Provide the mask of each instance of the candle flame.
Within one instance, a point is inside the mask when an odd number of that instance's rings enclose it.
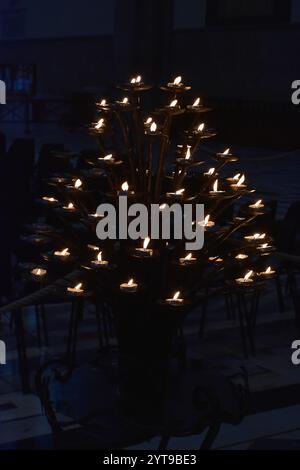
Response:
[[[132,84],[136,84],[141,83],[142,78],[139,74],[138,76],[132,78],[130,82]]]
[[[192,253],[188,253],[185,257],[184,259],[187,260],[191,260],[192,258]]]
[[[266,274],[271,273],[271,267],[269,266],[265,271]]]
[[[191,155],[191,146],[189,145],[187,145],[187,149],[185,159],[188,160],[190,159]]]
[[[206,124],[202,123],[198,126],[198,130],[197,128],[198,132],[202,132],[204,129],[205,125]]]
[[[244,280],[246,281],[250,279],[250,278],[253,274],[253,270],[249,270],[251,271],[247,271],[249,272],[245,274],[247,275],[244,276]]]
[[[262,201],[262,199],[258,200],[255,204],[254,202],[253,207],[257,208],[258,207],[261,205]]]
[[[209,213],[204,219],[204,226],[206,226],[208,224],[210,217]]]
[[[238,174],[234,175],[232,179],[235,181],[238,181],[241,175],[240,174],[239,172]]]
[[[263,233],[262,234],[258,233],[255,233],[253,236],[254,239],[261,239],[265,238],[265,235],[267,234]]]
[[[49,202],[53,202],[58,201],[53,197],[48,197],[46,196],[42,198],[44,200]]]
[[[213,185],[213,192],[217,192],[218,190],[218,179],[216,179]]]
[[[198,97],[194,102],[192,106],[195,107],[199,106],[200,102],[200,98]]]
[[[213,175],[215,171],[215,167],[214,169],[213,167],[209,169],[207,173],[207,174],[211,176],[212,175]]]
[[[224,150],[223,155],[228,155],[230,151],[230,148],[228,148]]]
[[[78,283],[74,288],[74,290],[79,291],[81,289],[82,285],[82,283]]]
[[[74,209],[74,204],[73,203],[69,203],[67,207],[69,209]]]
[[[134,285],[133,284],[134,280],[132,279],[130,279],[127,284],[128,284],[128,286]]]
[[[113,155],[111,154],[107,154],[109,155],[104,156],[104,160],[111,160]]]
[[[143,249],[144,249],[146,250],[150,242],[150,238],[148,237],[146,237],[143,243]]]
[[[183,189],[178,190],[174,193],[177,195],[180,195],[184,193],[185,189],[183,188]]]
[[[106,99],[102,99],[100,103],[101,106],[105,106],[106,104]]]
[[[101,262],[102,260],[102,251],[100,251],[97,256],[97,261]]]
[[[152,132],[156,132],[157,128],[157,124],[154,122],[153,122],[150,127],[150,131]]]
[[[244,182],[245,180],[245,175],[243,174],[240,178],[236,184],[237,187],[241,186]]]
[[[174,79],[173,84],[175,85],[179,85],[181,83],[182,77],[180,76],[178,76]]]
[[[170,107],[175,107],[177,105],[178,101],[179,100],[176,99],[172,100],[169,106]]]
[[[174,294],[173,299],[173,300],[177,300],[178,299],[180,295],[180,291],[178,291]]]
[[[268,243],[265,243],[261,245],[261,249],[262,247],[263,249],[268,247]]]
[[[48,270],[39,268],[35,268],[31,270],[31,273],[34,275],[38,276],[42,276],[46,274],[48,272],[46,271]]]
[[[78,189],[82,186],[82,181],[79,179],[78,178],[75,182],[74,186],[77,190]]]
[[[153,120],[152,117],[148,117],[145,123],[148,124],[150,124],[152,121]]]
[[[104,122],[104,120],[105,119],[101,118],[100,119],[95,126],[95,129],[99,129],[103,126]]]
[[[127,97],[124,97],[122,101],[123,104],[127,104],[129,100],[128,99]]]
[[[241,254],[237,254],[235,258],[238,259],[244,259],[248,257],[248,255],[240,253]]]
[[[122,191],[127,191],[129,190],[129,186],[127,181],[125,181],[122,185],[121,187]]]

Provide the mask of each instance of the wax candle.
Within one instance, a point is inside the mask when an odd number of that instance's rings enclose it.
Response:
[[[138,286],[137,282],[136,284],[133,279],[131,279],[126,283],[124,283],[120,284],[120,290],[124,292],[132,293],[137,291]]]
[[[172,298],[168,298],[164,301],[168,304],[174,306],[180,306],[182,305],[184,301],[183,298],[180,298],[180,291],[177,291]]]

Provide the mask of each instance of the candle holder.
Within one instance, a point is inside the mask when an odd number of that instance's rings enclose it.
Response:
[[[41,197],[43,198],[35,200],[40,204],[49,207],[58,207],[59,205],[59,200],[52,196],[43,196]]]
[[[216,160],[220,162],[226,162],[226,163],[230,162],[234,162],[238,161],[238,157],[235,156],[231,153],[229,148],[226,148],[224,152],[220,152],[215,155],[214,158]]]
[[[118,166],[124,163],[123,162],[123,161],[118,159],[112,154],[108,154],[103,157],[99,157],[97,160],[99,163],[106,167],[111,167]]]
[[[147,91],[151,89],[153,85],[147,84],[145,84],[141,76],[137,74],[137,76],[131,78],[129,82],[123,85],[120,85],[117,87],[125,91],[133,93],[138,93]]]
[[[200,144],[203,140],[216,136],[215,130],[206,126],[204,115],[208,109],[197,99],[186,106],[180,94],[189,90],[179,75],[161,88],[168,93],[161,102],[168,104],[145,111],[142,92],[150,89],[140,75],[134,75],[121,88],[124,92],[116,103],[102,98],[97,104],[98,112],[89,128],[97,146],[96,150],[75,154],[67,153],[62,156],[75,169],[73,174],[55,174],[45,181],[52,187],[40,197],[38,214],[51,224],[52,228],[32,227],[26,229],[37,233],[28,237],[49,236],[49,245],[42,254],[38,244],[34,252],[36,263],[31,269],[43,269],[42,259],[46,261],[46,268],[55,279],[79,271],[92,283],[90,292],[80,279],[62,288],[70,300],[83,299],[91,293],[96,301],[102,296],[114,316],[120,360],[125,372],[118,375],[129,383],[137,384],[141,377],[143,395],[155,384],[155,389],[162,390],[165,377],[156,375],[156,364],[164,364],[183,316],[198,302],[200,293],[217,291],[234,293],[244,294],[246,289],[255,291],[258,285],[275,275],[262,267],[273,248],[267,233],[262,237],[255,219],[264,207],[247,202],[244,209],[242,198],[252,192],[248,188],[248,176],[239,168],[239,176],[225,179],[224,166],[239,159],[228,150],[216,154]],[[170,215],[163,205],[175,201],[181,209],[187,201],[192,207],[190,224],[200,223],[205,231],[205,245],[201,252],[189,251],[187,237],[183,229],[182,238],[164,239],[160,229],[161,239],[136,242],[126,239],[98,239],[95,226],[102,217],[92,212],[101,204],[111,202],[117,210],[119,196],[127,196],[128,203],[142,203],[148,210],[154,204],[159,205],[160,228]],[[196,203],[205,203],[205,219],[194,221]],[[42,271],[35,271],[30,275],[46,279]],[[259,273],[245,278],[251,266]],[[203,174],[197,167],[204,161],[207,169]],[[152,219],[148,218],[147,234],[152,232]],[[213,171],[209,170],[214,160],[218,162]],[[133,218],[127,214],[127,229]],[[116,218],[113,228],[116,233],[119,226]],[[177,126],[177,118],[181,132],[172,132]],[[121,400],[126,402],[121,386]],[[148,403],[151,393],[142,400]],[[142,364],[138,370],[132,364]],[[187,119],[178,118],[185,113]]]
[[[137,292],[138,290],[138,284],[131,278],[128,282],[124,282],[120,284],[120,291],[123,293],[128,294],[132,294]]]
[[[189,253],[184,257],[179,258],[179,264],[182,266],[188,266],[195,265],[197,262],[197,258],[191,253]]]
[[[182,93],[190,90],[192,88],[189,86],[187,86],[183,84],[181,76],[177,76],[172,82],[167,83],[167,85],[164,85],[160,87],[161,89],[165,91],[169,91],[175,94],[180,93]]]

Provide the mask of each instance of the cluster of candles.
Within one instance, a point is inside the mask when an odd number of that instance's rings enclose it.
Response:
[[[240,285],[248,285],[254,282],[254,278],[253,280],[254,275],[265,278],[271,277],[277,272],[269,266],[264,271],[256,273],[252,270],[250,270],[246,273],[244,277],[235,279],[235,282]]]
[[[200,97],[195,98],[187,106],[183,106],[183,101],[179,99],[180,92],[190,89],[184,83],[181,76],[177,76],[162,89],[169,91],[172,97],[166,101],[164,107],[158,111],[167,119],[172,119],[176,114],[180,114],[185,109],[190,113],[195,111],[196,119],[185,142],[177,148],[174,176],[174,190],[166,192],[165,198],[184,202],[189,189],[183,182],[184,177],[198,164],[195,156],[199,141],[212,133],[197,116],[207,108],[203,107]],[[206,230],[212,229],[209,234],[212,241],[214,235],[219,229],[219,219],[215,217],[214,206],[226,198],[236,198],[248,192],[245,173],[238,173],[223,180],[219,175],[221,167],[226,163],[237,159],[231,152],[229,147],[222,152],[215,153],[213,157],[218,162],[201,175],[205,183],[205,195],[208,199],[210,195],[212,205],[211,214],[205,215],[204,220],[196,222]],[[133,173],[136,168],[136,174],[129,177],[127,172],[123,172],[121,177],[113,173],[114,165],[125,164],[119,157],[118,149],[108,150],[103,144],[101,151],[95,162],[107,176],[111,175],[112,185],[115,192],[120,195],[137,197],[142,191],[133,176],[139,176],[143,168],[143,164],[137,169],[138,164],[134,160]],[[105,115],[92,124],[93,134],[97,134],[100,140],[109,122],[106,118],[110,109],[114,107],[114,111],[120,115],[120,119],[125,119],[137,101],[134,94],[142,92],[146,87],[140,74],[132,77],[122,89],[128,96],[121,97],[119,101],[107,104],[106,99],[102,99],[98,104]],[[143,136],[150,146],[155,142],[166,137],[164,125],[160,119],[156,121],[150,116],[142,118],[142,127]],[[78,196],[73,203],[68,201],[61,207],[67,213],[81,210],[81,206],[77,201],[87,186],[83,180],[79,178],[69,179],[70,183],[62,179],[62,187],[69,189],[68,196],[72,194]],[[141,262],[149,263],[153,265],[158,256],[158,250],[147,236],[140,245],[130,251],[130,256],[141,258]],[[106,251],[89,244],[89,249],[94,251],[96,256],[88,262],[88,268],[95,271],[112,267],[110,259],[105,259]],[[243,277],[235,279],[236,285],[252,285],[255,278],[269,278],[276,272],[269,266],[264,271],[256,273],[252,270],[248,270]],[[254,233],[243,237],[248,242],[253,242],[250,248],[254,247],[258,250],[260,255],[267,254],[271,247],[266,241],[266,233]],[[194,252],[176,255],[176,264],[180,266],[196,266],[201,257],[196,257]],[[129,293],[137,293],[140,287],[137,281],[132,276],[128,281],[117,284],[119,291]],[[173,296],[164,300],[165,304],[172,306],[179,306],[184,305],[185,301],[181,292],[177,290]],[[255,202],[248,203],[247,209],[252,216],[260,215],[260,210],[266,206],[261,198]],[[240,268],[250,261],[250,250],[249,254],[241,253],[233,254],[233,259],[240,263]],[[67,287],[67,292],[76,295],[82,295],[84,291],[83,283],[79,282],[74,286]],[[68,247],[54,251],[53,255],[59,259],[66,260],[71,254]],[[206,255],[211,263],[215,264],[222,268],[225,260],[219,256],[210,256]],[[35,268],[30,271],[33,276],[39,278],[47,275],[47,269]],[[45,195],[42,199],[47,203],[56,205],[60,202],[54,197]],[[94,220],[102,216],[96,213],[87,213],[87,218]],[[144,168],[145,176],[152,171]],[[159,210],[163,210],[166,204],[162,203]]]

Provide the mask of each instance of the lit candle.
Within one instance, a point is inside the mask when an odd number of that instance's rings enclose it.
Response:
[[[95,125],[95,129],[97,130],[101,130],[104,126],[104,118],[100,118],[98,122]]]
[[[243,175],[245,174],[241,175],[237,182],[230,185],[232,189],[237,190],[241,189],[246,188],[246,185],[244,183],[245,179],[245,175]]]
[[[130,80],[130,84],[133,85],[137,86],[141,85],[142,81],[142,79],[141,75],[136,75],[138,76],[134,77]]]
[[[263,243],[265,244],[258,245],[257,248],[258,250],[263,251],[267,251],[272,249],[272,246],[267,243]]]
[[[189,160],[191,157],[191,146],[189,145],[187,145],[187,152],[186,150],[185,160]]]
[[[157,128],[157,124],[154,122],[153,122],[150,127],[150,131],[154,133],[155,131],[156,133]]]
[[[102,259],[102,251],[100,251],[97,256],[96,260],[94,260],[91,262],[93,266],[100,267],[107,267],[108,265],[108,261]]]
[[[264,208],[264,204],[263,204],[261,199],[259,200],[253,204],[249,205],[248,207],[251,209],[259,209]]]
[[[205,228],[210,228],[214,226],[215,226],[215,222],[211,220],[210,219],[210,215],[208,214],[204,219],[204,220],[198,222],[198,224],[203,226]]]
[[[31,273],[32,274],[37,277],[41,277],[46,275],[47,271],[46,269],[39,268],[35,268],[30,271]]]
[[[261,233],[256,233],[252,235],[248,235],[244,237],[244,239],[251,242],[252,241],[258,241],[264,239],[266,235],[265,233],[259,234]]]
[[[61,251],[55,251],[54,254],[55,256],[64,258],[70,256],[69,248],[66,248]]]
[[[130,105],[130,103],[128,97],[125,97],[121,100],[123,101],[117,101],[117,104],[123,107],[128,107],[126,106]]]
[[[223,261],[224,260],[220,257],[216,256],[212,256],[208,258],[210,262],[211,261],[215,263],[222,263]]]
[[[103,157],[99,157],[98,160],[102,162],[102,161],[107,163],[114,162],[114,158],[112,154],[108,154]]]
[[[238,284],[249,284],[253,282],[253,279],[251,277],[253,274],[253,270],[251,270],[247,272],[243,278],[239,278],[235,279],[235,282]]]
[[[219,190],[218,187],[218,179],[216,179],[213,185],[213,189],[209,192],[211,195],[216,195],[224,193],[226,191]]]
[[[174,80],[173,82],[169,83],[168,82],[168,86],[172,88],[173,87],[182,87],[183,85],[182,81],[182,77],[181,76],[177,76]]]
[[[133,195],[134,193],[133,191],[129,191],[129,185],[127,181],[123,182],[121,186],[121,190],[119,191],[119,195],[126,195],[130,194]]]
[[[104,217],[96,212],[95,213],[89,214],[88,215],[89,218],[94,219],[98,219]]]
[[[198,127],[198,129],[197,127],[198,132],[202,132],[204,130],[205,126],[204,122],[203,124],[202,122]]]
[[[184,194],[185,190],[184,188],[179,190],[178,190],[174,192],[169,192],[165,195],[168,197],[175,197],[182,198]]]
[[[76,179],[76,180],[74,184],[74,188],[76,189],[80,189],[82,186],[82,181],[80,179]]]
[[[49,197],[46,196],[42,197],[42,200],[46,202],[52,203],[56,203],[59,201],[55,198],[53,197]]]
[[[137,291],[138,286],[137,282],[136,284],[133,279],[131,279],[126,283],[124,283],[120,284],[120,290],[126,292],[132,293]]]
[[[274,273],[275,275],[275,270],[273,270],[270,266],[268,267],[267,267],[265,271],[261,272],[258,273],[259,276],[268,277],[273,275]]]
[[[198,107],[200,104],[200,98],[198,97],[194,102],[192,105],[192,107]]]
[[[148,246],[150,242],[150,238],[148,237],[146,237],[143,243],[143,247],[141,248],[137,248],[135,249],[135,253],[137,256],[146,257],[151,257],[153,254],[153,250],[149,248],[148,247]]]
[[[240,253],[236,255],[235,258],[235,259],[239,260],[243,260],[248,258],[248,255],[246,254]]]
[[[145,122],[144,121],[145,126],[150,126],[153,120],[153,118],[152,117],[148,117]]]
[[[183,298],[180,298],[180,291],[177,291],[173,296],[172,298],[168,298],[164,301],[168,304],[174,306],[180,306],[182,305],[184,301]]]
[[[67,291],[73,294],[78,295],[82,294],[84,291],[84,289],[82,287],[83,284],[82,283],[78,283],[76,286],[72,287],[67,287]]]
[[[194,263],[198,260],[196,258],[192,256],[192,253],[188,253],[185,257],[179,259],[180,264],[183,265],[189,265]]]
[[[239,173],[237,174],[232,177],[227,178],[227,181],[231,183],[235,183],[238,182],[239,178],[240,180],[241,174]]]
[[[63,209],[67,211],[75,211],[75,208],[73,203],[69,203],[67,206],[63,206]]]
[[[175,99],[171,101],[169,105],[170,108],[174,108],[177,107],[178,101],[179,100]]]
[[[215,172],[215,168],[211,167],[213,168],[210,168],[206,173],[205,171],[204,176],[212,176]]]
[[[95,251],[99,251],[100,249],[98,246],[90,244],[87,244],[87,248],[90,250]]]

